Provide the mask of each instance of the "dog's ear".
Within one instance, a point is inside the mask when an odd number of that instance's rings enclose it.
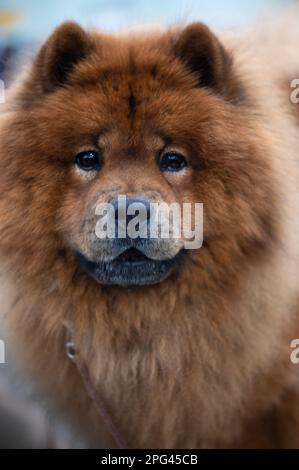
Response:
[[[190,71],[196,74],[198,86],[213,88],[220,93],[225,89],[227,81],[229,77],[231,66],[231,58],[217,38],[208,27],[201,23],[192,23],[183,30],[175,42],[175,53],[178,58],[183,61]]]
[[[57,28],[41,48],[34,63],[32,72],[34,81],[38,82],[44,93],[50,92],[57,87],[62,86],[66,83],[69,75],[77,64],[82,60],[87,57],[93,47],[93,43],[91,38],[76,22],[66,22]]]

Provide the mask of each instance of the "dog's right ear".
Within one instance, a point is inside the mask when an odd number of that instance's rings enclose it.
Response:
[[[91,37],[75,22],[65,22],[54,31],[54,32],[42,47],[38,55],[34,65],[34,73],[36,73],[44,92],[49,92],[59,86],[63,86],[67,81],[69,75],[77,64],[86,57],[91,52],[93,45]]]
[[[94,45],[92,37],[86,32],[75,22],[65,22],[56,29],[41,48],[32,66],[30,75],[25,84],[21,98],[21,102],[29,104],[33,102],[42,95],[52,92],[58,87],[62,87],[66,84],[71,73],[79,62],[83,60],[92,52]]]

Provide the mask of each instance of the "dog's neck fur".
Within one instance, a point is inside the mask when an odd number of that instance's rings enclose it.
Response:
[[[171,296],[166,285],[157,290],[142,291],[126,290],[97,295],[92,305],[86,305],[84,292],[73,294],[71,290],[59,296],[54,288],[47,301],[51,322],[45,311],[44,292],[36,292],[34,298],[25,292],[10,313],[10,320],[25,343],[19,347],[27,351],[27,365],[39,377],[42,370],[48,370],[42,380],[44,386],[50,388],[53,399],[61,401],[64,408],[69,403],[64,384],[74,385],[74,411],[79,407],[87,407],[81,427],[89,433],[94,443],[102,433],[99,419],[80,382],[80,378],[65,354],[66,328],[71,328],[79,351],[88,366],[94,382],[105,398],[121,431],[133,446],[164,446],[169,447],[231,445],[244,421],[277,403],[285,390],[285,384],[293,381],[289,345],[295,333],[292,313],[285,313],[295,311],[294,296],[290,295],[290,279],[292,271],[289,260],[283,252],[264,263],[239,280],[238,291],[243,293],[239,300],[236,291],[216,292],[214,297],[203,292],[201,301],[195,304],[187,289],[176,291],[177,296]],[[43,362],[46,356],[39,354],[40,348],[48,348],[50,365]],[[35,342],[29,345],[26,340],[33,327],[35,331]],[[169,297],[167,309],[161,307],[160,296]],[[180,428],[189,430],[188,435],[180,435],[176,430]]]

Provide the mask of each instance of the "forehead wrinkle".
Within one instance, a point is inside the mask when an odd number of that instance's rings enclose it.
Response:
[[[137,110],[137,101],[136,92],[133,85],[136,81],[137,77],[136,70],[136,61],[135,63],[133,48],[131,47],[130,46],[128,55],[129,63],[129,68],[128,91],[129,94],[128,99],[129,119],[131,123],[131,128],[133,128],[134,122],[136,116]]]

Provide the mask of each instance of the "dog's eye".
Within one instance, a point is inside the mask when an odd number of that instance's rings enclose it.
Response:
[[[90,151],[85,151],[81,152],[76,156],[76,160],[75,161],[77,166],[81,169],[85,171],[98,171],[100,168],[100,156],[98,152],[93,150],[88,150]]]
[[[160,161],[160,170],[163,172],[178,172],[184,169],[186,165],[186,161],[184,157],[180,154],[176,152],[168,152],[164,154],[163,154]]]

